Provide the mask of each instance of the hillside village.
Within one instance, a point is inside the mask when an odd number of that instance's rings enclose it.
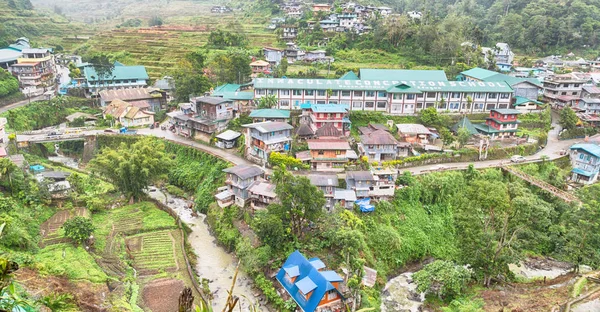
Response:
[[[108,311],[106,307],[126,311],[191,311],[204,305],[249,311],[340,312],[371,308],[381,311],[472,311],[568,309],[581,312],[598,307],[598,264],[597,185],[600,167],[600,58],[585,59],[575,54],[524,57],[507,42],[458,41],[471,63],[451,61],[449,66],[393,65],[351,66],[330,48],[341,35],[351,38],[377,37],[375,26],[404,20],[418,25],[431,22],[429,11],[353,2],[313,3],[295,0],[264,4],[273,11],[255,27],[275,40],[258,46],[235,28],[202,29],[212,38],[200,49],[186,53],[158,79],[150,74],[157,69],[132,62],[131,54],[85,53],[88,48],[72,50],[25,37],[14,37],[0,51],[0,84],[0,174],[1,199],[16,208],[0,208],[0,235],[8,238],[0,251],[0,268],[7,274],[0,281],[0,311],[32,311],[39,306],[55,311]],[[239,17],[251,11],[233,2],[204,7],[213,18]],[[169,33],[156,15],[148,28],[123,26],[123,32]],[[87,273],[73,272],[56,258],[62,247],[62,258],[88,268]],[[203,26],[189,24],[176,30],[192,33]],[[68,226],[86,226],[85,233],[75,236]],[[18,218],[17,209],[36,230],[29,230]],[[18,292],[34,303],[19,305]],[[65,280],[39,282],[44,275]],[[93,287],[86,284],[84,275],[94,276]],[[449,289],[449,278],[455,279],[456,289]],[[64,301],[69,308],[50,308]],[[4,285],[25,284],[18,290]],[[22,283],[27,276],[38,284]],[[79,280],[81,289],[69,283]]]

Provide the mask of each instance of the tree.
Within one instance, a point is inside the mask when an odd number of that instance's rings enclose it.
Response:
[[[77,216],[68,220],[64,223],[62,227],[64,230],[66,237],[70,238],[76,242],[76,244],[84,243],[93,233],[95,229],[92,223],[91,219],[81,216]]]
[[[561,110],[560,115],[559,124],[564,128],[562,129],[571,130],[575,128],[579,119],[574,111],[568,105]]]
[[[173,161],[165,151],[165,147],[163,143],[153,138],[145,138],[136,142],[129,146],[123,142],[117,149],[105,148],[91,161],[89,165],[93,172],[98,174],[106,178],[114,184],[116,188],[132,200],[137,200],[142,197],[146,188],[160,177],[168,173]]]
[[[279,219],[288,227],[295,238],[299,238],[303,236],[304,230],[319,219],[323,212],[323,208],[326,203],[323,192],[315,186],[311,184],[309,179],[303,176],[296,176],[288,172],[284,167],[280,167],[275,171],[273,179],[276,186],[276,194],[281,204],[275,204],[268,207],[269,212],[279,216]]]
[[[163,24],[163,19],[157,16],[153,16],[148,22],[148,26],[150,27],[157,26],[162,26]]]
[[[458,130],[457,135],[457,139],[461,148],[466,144],[467,144],[470,138],[471,138],[471,134],[467,128],[465,127],[460,127]]]
[[[260,98],[259,97],[258,106],[259,109],[272,108],[276,106],[277,104],[277,97],[271,93]]]
[[[283,77],[286,75],[288,68],[289,64],[287,58],[285,57],[283,57],[280,62],[276,69],[276,73],[277,77]]]
[[[111,79],[114,68],[114,62],[112,62],[110,58],[107,54],[103,53],[92,54],[92,55],[85,58],[86,61],[91,64],[92,67],[96,73],[96,77],[99,82],[107,81]]]
[[[206,92],[211,88],[211,84],[204,72],[204,68],[206,59],[206,55],[205,51],[198,50],[187,54],[186,57],[180,60],[172,74],[174,79],[176,88],[175,91],[176,100],[180,102],[185,102],[189,101],[189,96],[194,95],[201,95]]]
[[[446,128],[441,128],[439,132],[440,134],[441,139],[443,143],[443,147],[447,145],[449,145],[455,141],[455,139],[451,132]]]
[[[252,227],[255,231],[257,235],[263,243],[269,246],[274,250],[281,250],[285,242],[289,240],[289,236],[286,231],[286,228],[279,216],[273,213],[266,211],[256,212],[255,218],[253,220]]]
[[[419,115],[419,118],[422,123],[427,126],[434,126],[439,125],[441,120],[440,116],[437,111],[435,107],[430,107],[421,111]]]
[[[436,294],[441,300],[447,300],[449,301],[460,296],[466,288],[467,284],[471,277],[470,271],[462,266],[457,265],[450,261],[438,260],[426,265],[423,269],[413,274],[413,278],[417,285],[417,292],[424,292]]]

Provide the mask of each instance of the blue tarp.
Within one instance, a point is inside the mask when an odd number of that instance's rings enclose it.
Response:
[[[374,206],[370,204],[370,198],[365,198],[354,201],[357,206],[358,205],[361,212],[371,212],[375,210],[375,208]]]
[[[40,172],[45,170],[45,167],[41,165],[31,165],[30,168],[33,172]]]
[[[373,212],[375,209],[376,208],[372,205],[360,205],[359,207],[361,212]]]

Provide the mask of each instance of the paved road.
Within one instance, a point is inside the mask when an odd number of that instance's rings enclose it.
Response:
[[[1,107],[0,108],[0,113],[3,113],[12,109],[27,105],[28,104],[31,102],[32,102],[44,100],[47,98],[45,96],[41,95],[42,96],[32,97],[31,100],[28,100],[28,99],[14,103]]]

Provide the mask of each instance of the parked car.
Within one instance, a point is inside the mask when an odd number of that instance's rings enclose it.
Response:
[[[62,132],[58,131],[53,131],[47,134],[48,137],[56,136],[59,136],[63,134]]]
[[[511,162],[517,163],[524,162],[526,160],[525,157],[524,157],[520,155],[515,155],[511,157]]]

